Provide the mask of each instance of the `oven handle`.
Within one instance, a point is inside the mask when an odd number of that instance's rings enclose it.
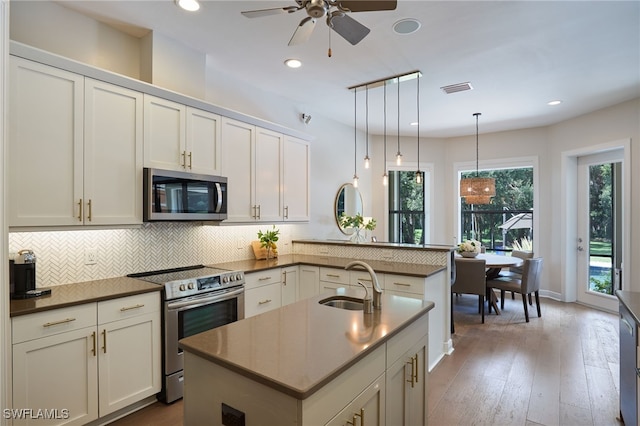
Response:
[[[167,304],[167,309],[175,311],[176,310],[185,310],[182,308],[194,308],[209,304],[226,300],[231,299],[235,297],[244,293],[244,287],[240,287],[242,288],[231,290],[226,290],[223,294],[218,293],[213,296],[205,296],[185,301],[172,302]]]

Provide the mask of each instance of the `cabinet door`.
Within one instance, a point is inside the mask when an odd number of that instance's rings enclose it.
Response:
[[[186,118],[186,106],[160,98],[144,94],[144,166],[169,170],[184,170],[188,161],[185,149],[186,132],[185,128]]]
[[[377,426],[385,424],[385,393],[384,373],[347,406],[331,420],[325,426],[349,426],[353,425],[368,426]]]
[[[298,300],[306,299],[314,296],[320,294],[319,271],[319,267],[312,266],[300,265],[299,268],[298,291]]]
[[[293,267],[282,268],[282,306],[292,303],[296,302],[297,298],[298,288],[298,283],[299,281],[298,276],[299,270],[297,265]]]
[[[154,394],[161,390],[161,374],[160,311],[104,324],[98,326],[99,378],[99,408],[100,416],[104,416]]]
[[[221,119],[218,115],[191,107],[187,107],[186,114],[186,160],[187,170],[200,174],[219,175],[221,164]]]
[[[281,193],[282,183],[282,157],[283,135],[279,133],[274,132],[264,129],[256,128],[255,159],[255,203],[257,207],[257,220],[269,222],[278,221],[282,220],[282,197]]]
[[[60,410],[57,414],[58,420],[46,424],[51,425],[83,425],[98,418],[98,401],[96,328],[93,326],[13,345],[13,408],[56,409]],[[14,425],[41,424],[42,420],[25,420],[14,420]]]
[[[79,203],[82,197],[83,149],[83,87],[84,77],[37,63],[11,56],[10,61],[8,159],[8,210],[10,226],[49,226],[82,224],[82,218],[79,214]]]
[[[138,224],[142,222],[143,110],[143,97],[142,93],[87,78],[85,84],[85,140],[83,216],[85,224]]]
[[[283,161],[283,219],[289,221],[309,221],[310,215],[310,196],[309,189],[310,169],[309,171],[310,159],[309,153],[310,147],[309,142],[289,136],[284,136]]]
[[[254,172],[255,160],[254,156],[255,134],[255,126],[231,119],[223,118],[222,123],[221,135],[223,143],[222,150],[222,175],[228,178],[228,202],[227,206],[228,216],[227,222],[236,222],[256,221],[256,211],[254,199],[254,187],[255,177]]]

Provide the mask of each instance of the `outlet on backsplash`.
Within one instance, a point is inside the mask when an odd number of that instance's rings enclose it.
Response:
[[[95,248],[86,248],[84,252],[84,264],[87,265],[92,265],[97,264],[98,259],[97,258],[97,249]]]

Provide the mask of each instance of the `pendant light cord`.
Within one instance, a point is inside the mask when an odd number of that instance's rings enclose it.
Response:
[[[397,103],[398,104],[397,109],[397,129],[398,133],[397,138],[397,155],[400,155],[400,78],[398,78],[397,81],[398,90]]]
[[[386,166],[387,136],[387,131],[386,102],[387,97],[386,95],[387,91],[386,89],[387,83],[385,80],[384,85],[384,109],[383,113],[384,129],[383,134],[384,132],[384,165],[383,163],[384,169],[384,174],[386,174],[386,170],[387,170]]]
[[[418,71],[416,81],[417,79],[417,94],[416,98],[417,102],[417,156],[417,170],[420,174],[420,86],[419,82],[420,74]]]
[[[368,100],[368,85],[366,85],[366,158],[368,158],[369,150],[368,151],[369,143],[369,127]]]
[[[354,88],[354,177],[357,177],[357,88]]]
[[[478,130],[478,118],[481,113],[476,113],[472,114],[476,117],[476,177],[479,177],[479,152],[478,135],[479,131]]]

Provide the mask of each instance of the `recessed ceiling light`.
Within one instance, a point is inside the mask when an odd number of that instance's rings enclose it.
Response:
[[[562,103],[562,101],[560,100],[555,100],[548,102],[547,105],[552,106],[558,105]]]
[[[416,126],[420,123],[416,122],[411,122],[410,125],[412,126]]]
[[[393,24],[393,31],[398,34],[403,35],[407,35],[415,32],[421,27],[421,23],[417,19],[411,18],[405,18],[407,19],[402,19],[398,21]]]
[[[176,4],[183,9],[189,11],[195,11],[199,10],[200,6],[198,0],[175,0]]]
[[[300,60],[296,59],[288,59],[284,62],[288,67],[293,68],[297,68],[301,67],[302,64]]]

